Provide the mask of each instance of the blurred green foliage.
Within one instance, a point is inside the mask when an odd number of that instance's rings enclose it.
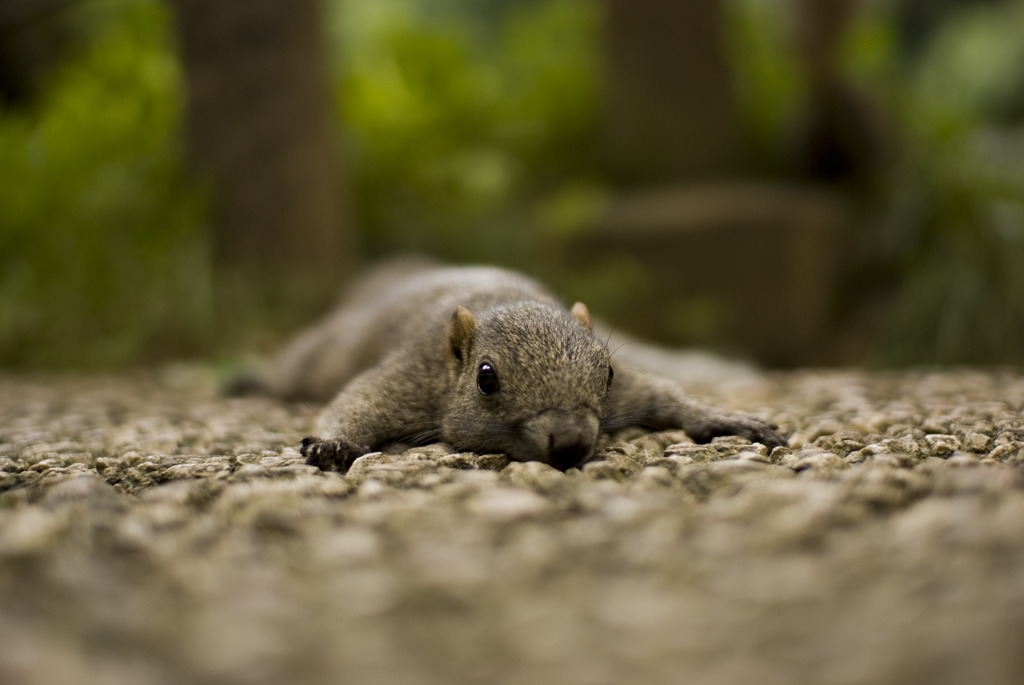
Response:
[[[329,0],[337,116],[348,152],[348,178],[367,257],[417,249],[455,260],[483,260],[534,266],[603,207],[605,192],[594,160],[600,84],[601,5],[587,0],[373,0]],[[186,182],[179,144],[183,87],[170,33],[170,8],[159,0],[83,0],[68,10],[86,45],[56,71],[39,100],[30,107],[0,109],[0,365],[94,367],[210,353],[232,343],[216,336],[204,192]],[[1024,127],[1024,0],[970,6],[948,21],[926,51],[912,58],[901,53],[888,3],[863,14],[843,50],[844,65],[853,80],[871,89],[896,124],[900,152],[891,175],[880,179],[861,245],[886,321],[873,349],[881,362],[1022,362],[1024,356]],[[750,134],[765,174],[779,173],[787,137],[807,95],[790,44],[781,3],[730,1],[731,52]],[[614,300],[636,276],[637,265],[624,262],[588,282],[590,290]]]
[[[881,364],[960,363],[1024,363],[1024,202],[1024,47],[1019,30],[1024,24],[1024,1],[977,3],[963,3],[943,20],[938,31],[917,57],[902,53],[893,5],[878,5],[861,12],[840,51],[844,74],[875,97],[895,131],[897,149],[892,167],[875,179],[872,196],[861,198],[865,206],[857,257],[865,263],[861,279],[850,285],[856,293],[874,300],[881,314],[858,322],[876,330],[865,331],[871,359]],[[793,48],[787,41],[787,18],[778,5],[754,0],[734,0],[730,3],[734,61],[745,115],[764,170],[779,174],[785,140],[807,96]]]
[[[510,3],[447,2],[447,12],[432,3],[385,0],[375,3],[340,2],[336,4],[339,110],[350,150],[355,202],[370,254],[417,250],[456,259],[498,259],[506,263],[524,260],[537,249],[536,223],[521,215],[531,203],[554,192],[589,172],[596,112],[598,5],[579,0]],[[566,208],[559,205],[548,218],[556,223],[565,217]],[[565,190],[571,197],[577,185]]]
[[[75,368],[105,366],[215,351],[224,341],[215,338],[210,258],[203,193],[186,182],[179,144],[183,88],[171,38],[170,7],[158,0],[85,0],[73,6],[69,22],[88,38],[87,47],[53,74],[40,101],[30,108],[0,112],[0,364]],[[421,3],[414,0],[378,0],[372,3],[338,1],[328,3],[335,46],[338,114],[350,155],[348,176],[368,256],[417,250],[457,259],[526,260],[541,237],[516,213],[586,166],[594,118],[597,11],[592,3],[576,0],[517,3]],[[574,204],[590,197],[577,183],[560,195],[544,216],[552,222],[580,220]]]
[[[75,22],[93,30],[87,49],[57,70],[39,102],[29,109],[0,111],[0,360],[9,365],[76,367],[121,364],[204,350],[210,334],[209,269],[205,251],[200,197],[182,181],[178,132],[181,106],[180,75],[166,36],[167,10],[161,3],[138,0],[95,0],[75,8]]]
[[[735,76],[742,114],[761,173],[778,175],[785,172],[787,148],[798,125],[803,122],[809,96],[808,84],[795,47],[792,8],[789,3],[773,3],[760,0],[726,0],[730,57]],[[896,74],[900,61],[898,39],[892,15],[884,7],[855,14],[843,45],[837,47],[839,67],[852,83],[868,89],[887,103],[902,97]]]
[[[778,168],[782,152],[781,143],[793,121],[797,118],[801,103],[806,97],[806,89],[800,78],[798,60],[788,41],[784,18],[777,4],[750,0],[732,0],[727,3],[729,27],[730,52],[745,124],[762,167],[770,171]]]
[[[891,363],[1024,363],[1024,198],[1024,43],[1020,39],[1020,27],[1024,26],[1024,2],[1015,0],[1001,4],[966,7],[949,20],[919,60],[908,66],[902,82],[907,85],[898,101],[905,139],[904,155],[883,199],[876,235],[877,259],[891,270],[891,284],[896,290],[878,348],[880,358]]]
[[[183,88],[171,38],[169,6],[158,0],[85,0],[74,5],[68,22],[86,36],[86,48],[58,70],[33,108],[0,111],[0,357],[4,366],[101,367],[215,350],[210,258],[203,191],[186,183],[179,144]],[[528,242],[537,238],[508,212],[524,198],[541,196],[570,170],[583,168],[594,116],[596,11],[591,3],[568,0],[521,3],[485,3],[485,12],[466,2],[424,4],[413,0],[382,0],[372,3],[330,2],[336,41],[338,115],[351,155],[349,177],[369,256],[416,249],[456,259],[488,258],[512,261],[529,253]]]

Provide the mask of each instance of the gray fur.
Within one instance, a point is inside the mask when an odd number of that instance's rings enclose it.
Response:
[[[670,381],[646,376],[626,368],[616,368],[609,387],[610,353],[591,331],[588,310],[579,303],[569,312],[539,284],[515,272],[486,267],[444,268],[415,264],[399,270],[394,265],[368,278],[373,288],[364,287],[335,313],[300,336],[281,354],[270,380],[270,388],[280,396],[322,398],[338,392],[316,422],[318,436],[304,439],[301,451],[311,465],[345,471],[357,457],[389,443],[443,440],[460,450],[506,454],[515,461],[538,460],[563,469],[581,465],[592,457],[601,432],[631,426],[653,429],[681,428],[700,443],[720,435],[739,435],[772,447],[787,444],[769,425],[751,417],[721,412],[695,402]],[[478,381],[482,363],[496,372],[498,390],[486,395]]]

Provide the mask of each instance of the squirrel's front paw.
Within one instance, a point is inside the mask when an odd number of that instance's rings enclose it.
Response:
[[[335,470],[342,473],[346,473],[356,459],[369,451],[369,450],[346,439],[329,440],[313,437],[306,437],[302,439],[300,452],[302,456],[306,457],[306,463],[317,467],[325,471]]]
[[[770,450],[776,447],[788,447],[788,440],[779,434],[777,425],[764,422],[758,419],[749,418],[745,420],[745,425],[737,434],[743,436],[751,441],[763,444]]]
[[[764,444],[770,450],[780,446],[788,446],[788,441],[777,432],[778,427],[753,417],[743,415],[719,416],[692,429],[687,429],[687,433],[698,443],[710,442],[714,437],[733,435],[738,436],[754,442]]]

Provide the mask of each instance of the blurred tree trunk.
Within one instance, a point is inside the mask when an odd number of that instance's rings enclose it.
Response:
[[[19,105],[32,103],[45,79],[80,37],[62,11],[72,4],[73,0],[0,0],[0,106],[7,104]]]
[[[216,225],[213,254],[221,274],[263,287],[263,295],[288,299],[288,294],[313,293],[327,285],[331,296],[350,257],[353,244],[336,141],[330,125],[330,96],[319,0],[171,0],[177,15],[178,34],[187,83],[187,144],[192,169],[211,183]]]
[[[795,137],[792,154],[798,171],[806,178],[816,181],[873,181],[886,160],[890,143],[883,117],[870,94],[857,87],[844,72],[840,54],[844,39],[863,0],[798,0],[794,7],[795,44],[798,61],[808,86],[809,100],[802,128]]]
[[[733,78],[725,54],[725,16],[720,0],[608,0],[606,94],[603,148],[608,170],[618,182],[635,183],[730,177],[744,173],[747,163]]]

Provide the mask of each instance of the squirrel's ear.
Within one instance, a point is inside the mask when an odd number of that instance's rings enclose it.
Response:
[[[588,308],[581,302],[576,302],[571,308],[570,313],[589,331],[593,332],[593,325]]]
[[[449,327],[449,347],[451,355],[456,361],[461,362],[468,350],[476,329],[475,319],[470,311],[463,306],[459,306],[452,315]]]

